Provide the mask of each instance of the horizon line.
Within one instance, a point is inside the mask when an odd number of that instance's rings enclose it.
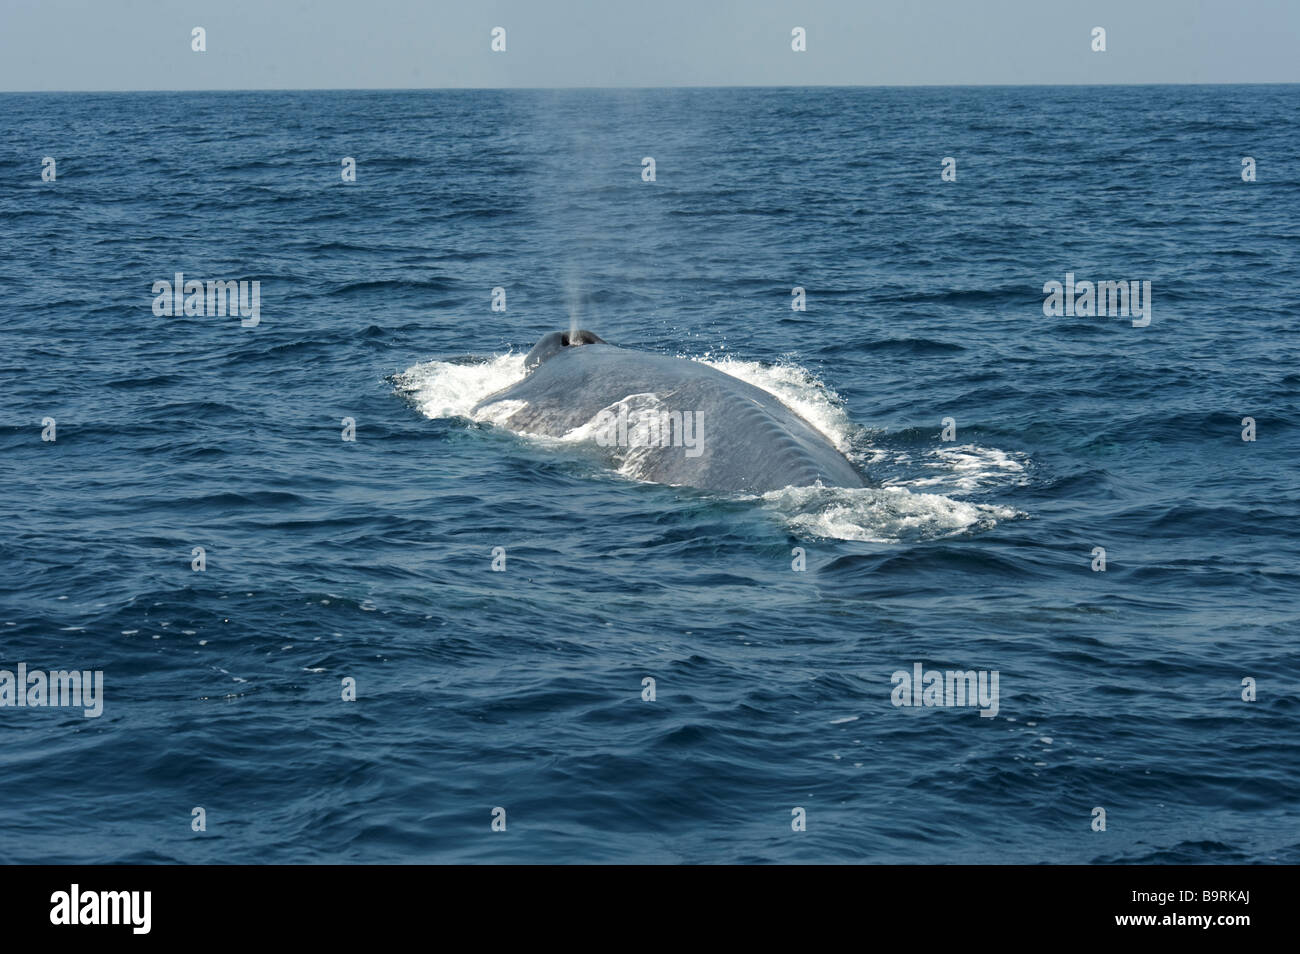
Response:
[[[0,90],[0,95],[57,94],[201,93],[324,92],[422,92],[489,91],[668,90],[745,89],[929,89],[986,88],[1088,88],[1250,86],[1298,86],[1300,81],[1237,81],[1227,82],[1041,83],[982,83],[860,84],[732,84],[612,85],[514,86],[344,87],[154,88],[92,89],[30,89]]]

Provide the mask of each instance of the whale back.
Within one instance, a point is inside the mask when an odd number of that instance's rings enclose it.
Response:
[[[862,478],[828,438],[766,391],[699,362],[626,349],[599,342],[554,350],[521,381],[483,400],[474,408],[516,432],[562,437],[599,420],[608,425],[626,408],[629,419],[652,412],[662,418],[689,412],[698,442],[694,448],[666,440],[623,449],[624,471],[639,479],[716,491],[762,493],[791,486],[862,486]]]

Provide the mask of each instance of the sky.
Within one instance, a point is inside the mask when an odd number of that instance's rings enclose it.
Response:
[[[657,0],[15,0],[0,0],[0,91],[656,86],[1078,84],[1300,82],[1300,0]],[[1106,29],[1106,52],[1092,51],[1094,26]],[[206,31],[206,52],[191,50],[192,28]],[[806,30],[806,51],[791,50],[791,30]],[[490,49],[494,27],[505,28],[505,52]]]

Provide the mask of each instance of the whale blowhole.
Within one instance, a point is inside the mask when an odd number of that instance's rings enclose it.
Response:
[[[561,334],[561,344],[565,347],[597,343],[606,343],[591,331],[583,329],[575,332],[565,332]]]
[[[589,330],[582,330],[563,332],[557,331],[551,332],[542,337],[525,358],[525,369],[531,371],[544,361],[562,352],[567,348],[580,345],[607,344],[604,340]]]

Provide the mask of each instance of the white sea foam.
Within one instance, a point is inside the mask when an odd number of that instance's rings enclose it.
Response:
[[[521,380],[525,375],[523,354],[512,352],[482,360],[467,362],[427,361],[415,365],[393,378],[398,390],[409,397],[426,417],[433,419],[456,417],[471,418],[471,410],[480,400]]]
[[[880,543],[893,543],[941,538],[973,530],[990,528],[999,521],[1018,516],[1014,509],[966,502],[937,494],[912,492],[902,487],[831,488],[815,487],[788,488],[763,495],[764,505],[777,513],[794,532],[809,536]]]
[[[894,477],[885,481],[888,485],[947,493],[973,493],[1027,484],[1029,458],[1025,455],[972,444],[954,445],[944,444],[929,450],[917,458],[904,451],[893,455],[889,462],[903,467],[909,472],[907,476]]]

